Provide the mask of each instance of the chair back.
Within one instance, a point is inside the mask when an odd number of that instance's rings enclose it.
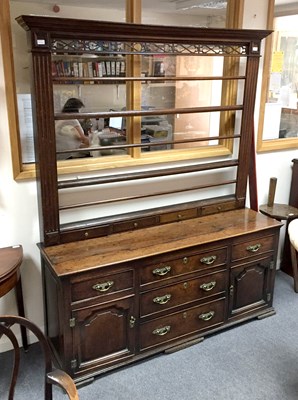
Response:
[[[0,315],[0,340],[2,336],[6,336],[12,344],[14,353],[14,361],[12,369],[12,373],[10,383],[8,400],[13,400],[16,383],[20,366],[20,350],[18,341],[12,329],[13,326],[17,325],[25,327],[27,330],[32,332],[37,338],[43,353],[45,370],[44,377],[44,398],[47,400],[52,400],[52,385],[54,384],[64,389],[70,400],[79,400],[77,390],[74,382],[70,376],[63,371],[56,369],[53,370],[52,363],[52,353],[47,339],[39,327],[29,320],[23,317],[8,315]]]

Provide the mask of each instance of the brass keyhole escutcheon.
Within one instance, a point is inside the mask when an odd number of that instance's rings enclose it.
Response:
[[[188,283],[186,282],[183,283],[183,288],[186,289],[188,288]]]
[[[134,328],[136,320],[137,319],[133,316],[131,316],[129,322],[130,328]]]

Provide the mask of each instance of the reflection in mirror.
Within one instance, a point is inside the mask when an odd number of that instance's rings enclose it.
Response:
[[[224,0],[173,0],[166,0],[162,1],[158,0],[142,0],[142,23],[147,24],[179,25],[182,26],[211,27],[224,28],[226,24],[228,0]]]
[[[89,157],[91,152],[87,151],[81,152],[63,153],[63,151],[68,150],[74,150],[78,149],[89,148],[89,131],[92,125],[85,120],[81,122],[77,119],[66,119],[62,120],[55,121],[56,145],[56,149],[57,153],[56,156],[57,160],[63,160],[76,158]],[[79,99],[74,97],[69,97],[66,101],[62,109],[62,113],[78,113],[81,108],[85,107],[83,102]]]
[[[224,66],[223,57],[217,55],[206,57],[192,55],[195,49],[189,46],[183,55],[167,54],[163,54],[163,44],[159,44],[157,53],[133,56],[132,61],[140,60],[141,68],[138,75],[130,75],[126,66],[127,62],[125,54],[127,47],[109,52],[97,47],[94,41],[93,54],[86,54],[80,50],[74,51],[79,44],[59,39],[54,46],[58,49],[52,56],[52,75],[54,86],[54,110],[58,114],[71,97],[85,104],[76,120],[56,121],[56,130],[58,161],[89,156],[93,157],[117,155],[129,155],[128,148],[134,146],[141,149],[141,153],[179,149],[191,149],[222,144],[219,140],[224,133],[220,131],[220,120],[228,120],[225,111],[218,112],[216,108],[209,111],[197,110],[203,105],[207,107],[220,107],[225,96],[223,83],[235,85],[235,97],[229,99],[229,105],[239,109],[243,106],[244,74],[246,62],[245,57],[239,62],[235,60],[241,67],[231,75],[224,74]],[[126,97],[127,87],[133,83],[140,84],[141,96],[140,105],[131,104]],[[144,113],[129,117],[135,127],[134,119],[141,116],[139,131],[135,129],[134,135],[130,135],[126,115],[126,111]],[[78,142],[79,135],[73,125],[79,121],[86,138],[81,138]],[[89,139],[90,152],[82,151],[76,155],[69,150],[88,146]],[[71,109],[70,112],[79,112],[79,109]],[[112,111],[118,115],[107,116]],[[233,126],[229,134],[235,134]],[[64,133],[60,130],[62,121]],[[117,45],[111,41],[110,46]],[[173,109],[181,111],[173,113]],[[189,109],[194,110],[190,114]]]
[[[29,57],[26,44],[26,35],[14,20],[18,15],[27,14],[47,15],[57,17],[82,18],[112,21],[125,21],[125,10],[128,3],[133,12],[136,2],[129,0],[115,0],[111,1],[101,0],[96,1],[96,7],[93,1],[84,2],[84,8],[75,0],[61,0],[59,12],[55,12],[52,3],[44,1],[32,0],[28,1],[10,0],[3,0],[3,8],[7,14],[11,16],[11,22],[16,78],[16,88],[17,96],[15,104],[13,96],[8,102],[10,106],[11,118],[16,118],[11,127],[12,142],[16,144],[13,151],[15,176],[21,178],[33,177],[34,171],[34,160],[33,135],[30,80],[29,71]],[[161,2],[157,0],[143,0],[142,5],[142,23],[163,23],[167,25],[179,25],[217,27],[224,27],[226,23],[230,26],[239,26],[243,6],[242,1],[227,0],[229,2],[218,0],[211,2],[197,1],[193,2],[175,1],[169,0]],[[83,85],[63,85],[59,82],[60,90],[56,84],[54,91],[55,112],[61,111],[65,100],[71,96],[87,98],[81,95],[84,90]],[[113,100],[111,108],[116,106],[118,110],[126,107],[125,90],[125,85],[117,85],[114,90],[110,84],[110,91],[115,93],[109,93],[108,96],[115,95],[119,102]],[[99,119],[91,121],[94,130],[102,130],[106,122]],[[92,112],[94,108],[91,95],[90,101],[88,101],[85,109]],[[174,128],[173,116],[167,116],[168,124]],[[93,134],[91,141],[97,141]],[[13,117],[18,112],[18,118]],[[110,154],[107,148],[106,155]],[[128,154],[127,150],[121,153]],[[197,8],[197,3],[201,4]],[[58,171],[63,170],[63,166]],[[130,16],[130,20],[134,18]],[[171,147],[167,145],[167,149]]]
[[[298,20],[298,10],[297,3],[291,0],[286,2],[287,4],[280,0],[269,0],[267,27],[274,31],[270,37],[266,39],[266,45],[264,59],[264,67],[259,122],[257,148],[258,152],[267,151],[278,150],[298,147],[298,110],[297,112],[298,56],[297,50],[298,42],[298,32],[297,28]]]
[[[265,110],[265,123],[264,127],[263,140],[270,140],[270,139],[298,137],[298,117],[297,102],[298,80],[298,15],[288,16],[275,18],[275,27],[273,35],[273,44],[268,97]]]
[[[18,112],[19,116],[19,128],[22,156],[22,160],[23,164],[35,162],[33,139],[32,109],[31,102],[30,74],[29,63],[30,55],[27,50],[27,38],[25,32],[17,23],[15,19],[18,15],[27,14],[46,15],[63,18],[67,17],[85,19],[103,19],[109,21],[123,22],[125,19],[125,0],[118,0],[110,1],[107,7],[106,0],[100,0],[96,1],[96,6],[90,2],[89,7],[82,7],[73,0],[64,0],[60,2],[59,13],[55,12],[51,2],[41,2],[37,0],[24,1],[14,0],[9,1],[10,6],[11,24],[13,39],[13,50],[15,74]],[[72,97],[80,97],[78,93],[78,87],[65,85],[61,95],[57,96],[54,91],[55,107],[56,112],[61,111],[66,100]],[[56,59],[57,69],[61,66]]]

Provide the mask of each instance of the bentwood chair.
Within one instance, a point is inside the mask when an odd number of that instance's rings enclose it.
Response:
[[[16,325],[24,327],[35,335],[39,342],[43,355],[45,368],[44,371],[44,396],[45,400],[52,400],[52,385],[56,385],[62,388],[67,393],[69,400],[79,400],[77,390],[74,382],[70,376],[61,370],[52,368],[52,362],[51,351],[47,339],[41,330],[34,323],[23,317],[7,315],[0,316],[0,338],[5,335],[12,344],[14,352],[14,363],[12,367],[12,372],[9,390],[8,400],[13,400],[20,364],[20,348],[16,336],[11,328]]]
[[[298,259],[297,255],[298,251],[298,219],[294,219],[289,223],[288,228],[288,233],[290,242],[291,250],[291,257],[292,267],[294,282],[294,289],[298,294]]]

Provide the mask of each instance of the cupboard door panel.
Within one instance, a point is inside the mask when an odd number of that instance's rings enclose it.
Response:
[[[135,320],[134,313],[134,297],[129,298],[76,310],[72,314],[75,319],[75,324],[73,334],[73,350],[75,363],[77,371],[84,369],[89,369],[100,364],[109,364],[134,355],[135,328],[134,325]]]
[[[272,297],[270,284],[272,271],[271,267],[272,265],[272,258],[266,258],[249,264],[245,264],[231,269],[230,282],[230,317],[266,306],[268,306]]]

